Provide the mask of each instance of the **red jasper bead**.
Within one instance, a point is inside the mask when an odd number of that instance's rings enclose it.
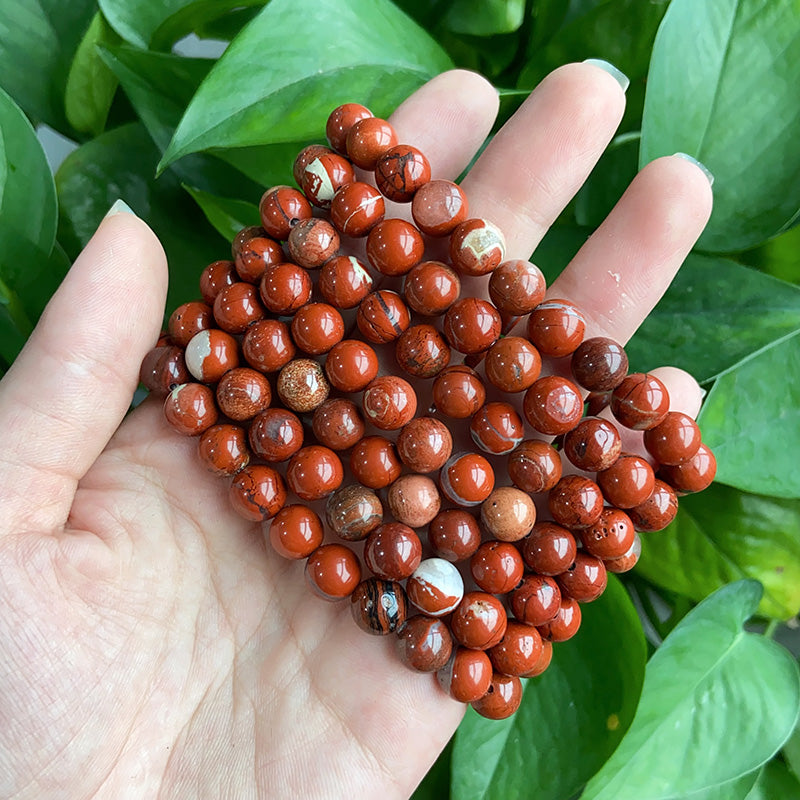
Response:
[[[417,401],[416,394],[410,383],[399,377],[393,376],[382,376],[374,379],[365,390],[362,401],[362,406],[368,421],[382,430],[396,430],[404,426],[414,417],[417,407]]]
[[[268,408],[255,417],[250,426],[249,433],[249,442],[254,453],[268,462],[279,462],[287,460],[302,447],[304,438],[302,424],[295,414],[285,409],[275,408]]]
[[[214,327],[214,320],[211,307],[205,303],[197,301],[192,301],[178,306],[171,314],[168,323],[168,330],[171,341],[179,347],[185,348],[193,337],[201,331]]]
[[[388,276],[404,275],[420,262],[424,253],[424,241],[418,229],[407,221],[396,218],[389,218],[377,224],[369,233],[367,240],[367,257],[371,265],[379,272]]]
[[[659,464],[671,466],[679,464],[690,459],[698,452],[701,442],[701,434],[696,422],[689,416],[680,412],[668,412],[663,421],[658,425],[645,431],[643,439],[647,450]]]
[[[168,393],[176,386],[180,384],[190,382],[191,378],[184,359],[184,352],[180,347],[172,346],[158,346],[149,351],[143,360],[140,370],[140,380],[148,391],[160,395],[164,395]]]
[[[243,245],[236,257],[235,266],[236,271],[241,280],[254,284],[259,283],[265,271],[269,267],[282,262],[284,258],[283,251],[280,245],[271,238],[263,237],[254,237]]]
[[[440,510],[441,506],[441,498],[433,480],[426,475],[413,474],[400,476],[389,488],[387,492],[387,503],[391,514],[397,521],[414,528],[420,528],[428,525]]]
[[[376,578],[369,578],[358,585],[351,596],[350,601],[351,614],[359,627],[367,633],[378,635],[386,635],[394,632],[401,627],[407,617],[408,605],[405,592],[401,584],[395,581],[386,581]]]
[[[653,491],[655,478],[653,470],[649,463],[643,458],[637,455],[623,454],[613,465],[597,474],[597,481],[606,499],[611,505],[625,509],[634,507],[644,502]]]
[[[586,551],[591,554],[604,560],[617,558],[626,554],[633,543],[635,536],[634,526],[629,516],[622,510],[611,507],[605,507],[598,521],[581,532],[580,537]]]
[[[437,261],[425,261],[419,263],[411,269],[406,278],[404,285],[404,295],[409,306],[418,313],[427,316],[437,316],[446,312],[458,298],[460,293],[460,280],[455,272],[449,266]]]
[[[470,355],[480,353],[491,347],[498,339],[501,333],[502,321],[499,313],[490,303],[474,297],[466,297],[455,302],[446,312],[443,326],[445,336],[453,348],[464,354]]]
[[[300,182],[304,194],[313,205],[323,208],[329,208],[336,192],[340,187],[355,181],[355,174],[352,166],[348,160],[342,156],[335,153],[323,153],[307,163],[303,171]]]
[[[508,454],[512,451],[522,442],[524,435],[524,425],[519,415],[511,404],[504,402],[490,402],[482,406],[473,416],[470,423],[470,433],[473,440],[483,451],[496,455]]]
[[[510,608],[516,619],[525,624],[538,626],[547,623],[557,615],[561,602],[560,590],[552,577],[530,574],[523,577],[522,582],[508,594]]]
[[[376,377],[378,370],[378,362],[376,352],[367,344],[358,340],[348,339],[337,343],[329,352],[325,364],[325,372],[332,386],[337,390],[350,393],[361,391]]]
[[[260,521],[269,519],[277,514],[286,502],[286,491],[282,477],[275,470],[268,466],[251,464],[241,470],[234,476],[229,493],[230,502],[235,511],[247,520]]]
[[[491,346],[487,352],[485,362],[486,377],[495,386],[502,391],[509,393],[517,393],[528,389],[540,376],[542,364],[541,357],[533,345],[522,337],[506,336]]]
[[[233,261],[222,260],[213,262],[205,267],[201,274],[199,281],[200,290],[204,300],[209,306],[213,305],[214,300],[219,292],[224,288],[237,282],[238,278]]]
[[[544,301],[531,312],[528,322],[528,337],[541,354],[552,357],[562,357],[573,353],[583,341],[586,324],[582,312],[571,302],[558,299]]]
[[[340,246],[340,239],[338,233],[331,223],[326,220],[317,218],[305,219],[293,227],[287,241],[288,250],[293,261],[299,265],[308,269],[318,268],[337,253]]]
[[[483,384],[477,374],[470,367],[459,365],[446,368],[436,378],[433,385],[433,398],[437,411],[447,416],[459,419],[470,418],[485,403],[486,393]]]
[[[164,406],[164,412],[167,420],[174,429],[182,434],[191,436],[200,434],[215,424],[218,418],[218,412],[214,400],[213,392],[204,385],[195,383],[186,383],[177,386],[167,395]]]
[[[302,179],[303,173],[307,165],[317,158],[324,154],[334,152],[331,148],[320,144],[311,144],[300,150],[293,163],[293,178],[299,187],[302,183]],[[303,194],[301,195],[304,201],[308,202]]]
[[[197,380],[207,383],[216,383],[228,371],[238,366],[239,362],[238,344],[230,334],[218,329],[210,329],[198,333],[190,341],[186,348],[184,355],[186,365],[189,371]]]
[[[296,348],[291,338],[289,328],[285,323],[271,319],[263,319],[255,322],[249,326],[242,340],[242,352],[247,363],[255,369],[265,373],[277,372],[294,358],[296,354]]]
[[[631,570],[635,566],[639,559],[641,554],[641,539],[637,533],[630,548],[624,555],[617,558],[604,560],[605,567],[608,572],[619,573],[623,573]]]
[[[399,338],[396,343],[395,352],[396,359],[401,368],[410,375],[417,378],[430,378],[436,375],[449,364],[451,353],[450,349],[443,337],[433,326],[425,324],[410,326]]]
[[[535,524],[532,530],[524,541],[522,549],[522,556],[527,566],[536,573],[547,576],[554,576],[563,572],[574,562],[577,549],[575,538],[569,530],[552,522],[540,522]]]
[[[413,473],[428,473],[440,469],[451,455],[453,442],[451,433],[445,424],[433,417],[418,417],[407,423],[401,430],[397,440],[397,451],[402,461]]]
[[[588,417],[580,421],[577,426],[565,435],[563,449],[565,454],[573,465],[582,470],[592,472],[597,472],[608,468],[616,461],[620,454],[622,445],[620,435],[616,427],[609,421],[596,417]]]
[[[571,368],[573,376],[578,383],[589,391],[598,392],[608,392],[613,390],[624,380],[628,370],[628,359],[623,346],[611,339],[602,337],[594,337],[583,341],[572,355]]]
[[[543,645],[541,637],[535,627],[509,619],[503,639],[499,643],[489,650],[488,654],[496,671],[504,675],[515,676],[523,676],[535,669],[543,653]]]
[[[232,420],[239,421],[249,420],[269,406],[271,401],[271,388],[269,382],[262,373],[247,367],[241,367],[229,371],[222,378],[217,386],[216,395],[217,403],[221,412]]]
[[[605,566],[601,559],[583,551],[578,551],[574,562],[567,570],[556,577],[563,598],[570,597],[579,602],[591,602],[599,597],[605,589],[607,584],[607,574]]]
[[[328,303],[337,308],[347,309],[356,307],[367,294],[372,290],[373,280],[364,266],[358,259],[352,256],[337,256],[325,263],[321,270],[318,285],[319,290]]]
[[[375,576],[383,579],[401,581],[409,577],[420,564],[422,555],[422,545],[418,536],[412,528],[397,521],[380,525],[368,535],[365,543],[364,556],[365,563]]]
[[[290,489],[300,498],[307,501],[318,500],[329,495],[341,485],[343,478],[343,470],[341,462],[336,453],[327,447],[316,445],[310,445],[300,449],[290,460],[287,468],[286,479]]]
[[[509,542],[522,540],[530,531],[536,519],[536,509],[532,499],[528,494],[514,487],[505,486],[495,489],[482,504],[481,511],[481,521],[486,531],[496,539]]]
[[[309,359],[295,359],[282,368],[278,376],[276,388],[278,396],[284,405],[295,412],[302,413],[313,411],[327,399],[329,392],[329,386],[322,369],[316,361]]]
[[[361,570],[358,558],[349,548],[339,544],[333,543],[321,546],[310,555],[305,565],[305,575],[309,585],[317,595],[327,600],[334,601],[350,596],[360,582],[361,576]]]
[[[273,266],[267,269],[260,283],[259,289],[260,297],[266,309],[275,314],[289,315],[295,312],[309,301],[312,289],[312,282],[309,274],[306,270],[295,264],[285,262]]]
[[[337,152],[343,155],[347,154],[346,144],[349,131],[359,121],[373,117],[372,112],[363,105],[356,103],[346,103],[335,108],[328,118],[326,124],[326,136],[332,148]]]
[[[542,638],[555,642],[563,642],[571,638],[577,633],[580,626],[582,615],[578,601],[570,597],[562,597],[561,604],[555,618],[537,628]]]
[[[326,505],[326,518],[329,526],[340,538],[350,541],[361,541],[383,522],[383,507],[376,493],[363,485],[351,484],[335,490],[328,498]]]
[[[471,703],[472,708],[480,715],[491,720],[500,720],[510,718],[518,709],[522,700],[522,687],[519,677],[494,673],[489,688],[484,696],[478,700]]]
[[[485,592],[492,594],[506,594],[516,587],[522,579],[524,570],[524,563],[518,549],[512,544],[502,541],[487,541],[480,545],[470,560],[470,571],[477,585]]]
[[[334,398],[327,400],[315,409],[312,421],[312,429],[318,441],[323,445],[333,450],[342,450],[350,448],[364,436],[364,424],[357,407],[352,401],[340,398]]]
[[[613,392],[611,398],[611,410],[615,417],[622,425],[635,430],[645,430],[656,426],[664,420],[669,410],[670,397],[665,386],[656,376],[645,373],[634,373],[627,376]]]
[[[430,181],[431,177],[431,169],[430,164],[422,152],[413,146],[400,144],[393,147],[383,153],[378,159],[375,165],[375,180],[377,188],[385,197],[396,202],[410,202],[418,189]]]
[[[239,230],[232,241],[231,247],[232,257],[235,259],[247,242],[256,237],[264,237],[268,235],[264,228],[260,226],[247,226]],[[227,262],[233,267],[233,262]],[[219,263],[226,263],[224,262],[216,262]]]
[[[437,237],[448,235],[467,218],[468,204],[466,195],[458,185],[448,180],[432,180],[417,190],[412,201],[412,215],[416,224],[424,234]]]
[[[330,220],[340,233],[353,237],[363,237],[383,219],[385,212],[385,203],[382,195],[373,187],[366,183],[355,181],[339,188],[336,192],[331,203],[330,212]]]
[[[649,497],[643,502],[632,508],[628,509],[628,514],[636,530],[641,531],[660,531],[667,527],[676,516],[678,508],[678,498],[673,488],[661,480],[655,478],[654,487]]]
[[[388,486],[398,478],[402,470],[402,465],[398,457],[393,443],[381,436],[370,436],[362,438],[354,447],[350,455],[350,470],[356,480],[373,489],[379,489]]]
[[[446,623],[440,619],[421,614],[408,618],[397,632],[396,649],[401,662],[411,669],[422,672],[434,672],[446,666],[452,652],[452,637]]]
[[[347,155],[353,163],[361,169],[374,170],[379,158],[390,149],[396,146],[398,142],[397,136],[391,124],[384,119],[373,117],[357,121],[348,132],[346,142]]]
[[[474,276],[486,275],[496,269],[505,258],[505,238],[497,226],[485,219],[476,218],[467,220],[456,227],[451,234],[449,249],[450,259],[453,266],[459,273]]]
[[[273,518],[269,528],[268,537],[270,544],[277,553],[285,558],[292,559],[300,559],[308,557],[323,543],[324,531],[322,523],[318,515],[308,507],[301,505],[289,505],[283,507]]]
[[[260,299],[258,289],[249,283],[239,282],[221,290],[215,299],[213,308],[215,320],[221,329],[232,334],[242,334],[250,324],[265,317],[266,313]]]
[[[389,290],[379,290],[366,296],[359,305],[356,319],[358,328],[364,338],[370,342],[377,343],[384,343],[396,340],[410,326],[410,316],[407,308],[398,294]]]
[[[658,475],[678,492],[689,493],[702,491],[713,482],[717,468],[716,459],[710,448],[701,443],[697,452],[692,458],[675,466],[663,466]]]
[[[451,617],[451,631],[455,639],[463,646],[479,650],[486,650],[498,644],[505,632],[507,623],[505,610],[501,602],[492,595],[485,592],[470,592],[465,595]]]
[[[512,259],[501,263],[492,273],[489,282],[489,294],[494,305],[503,313],[512,316],[520,316],[529,313],[544,300],[546,289],[545,277],[539,268],[530,262],[517,259]]]
[[[439,513],[431,522],[428,529],[428,541],[436,556],[451,562],[458,562],[471,557],[477,550],[481,544],[481,532],[477,521],[473,515],[462,509],[448,509]]]
[[[548,495],[548,504],[550,512],[556,523],[571,529],[579,529],[588,527],[599,519],[603,509],[603,495],[598,485],[593,481],[585,477],[577,475],[569,475],[562,477]]]
[[[472,506],[481,504],[491,493],[494,488],[494,472],[488,461],[482,456],[476,453],[462,453],[453,456],[447,461],[440,474],[440,485],[443,492],[448,499],[460,506]]]
[[[538,440],[527,440],[522,442],[510,456],[507,465],[507,470],[509,477],[516,486],[524,491],[531,493],[536,493],[548,491],[556,485],[562,476],[562,465],[558,452],[548,443]]]
[[[533,428],[542,434],[555,436],[566,433],[577,425],[583,414],[583,403],[579,388],[569,380],[556,375],[552,375],[537,379],[524,395],[523,408],[526,419]]]
[[[486,694],[491,684],[493,674],[490,660],[484,651],[458,647],[452,653],[447,665],[437,672],[437,678],[442,689],[454,699],[463,703],[470,703],[478,700]]]
[[[291,333],[295,343],[300,350],[308,354],[319,355],[327,352],[344,337],[344,322],[340,313],[331,305],[324,303],[310,303],[298,309],[291,323]]]
[[[211,427],[202,434],[198,443],[198,453],[201,461],[209,471],[219,476],[234,475],[249,463],[250,455],[247,445],[247,439],[246,432],[239,426],[227,424],[218,424]]]
[[[539,676],[548,668],[552,660],[553,646],[551,641],[542,638],[542,653],[532,669],[520,676],[521,677],[530,678]]]
[[[260,200],[259,209],[264,229],[270,237],[282,241],[287,240],[292,229],[300,221],[309,219],[313,216],[311,206],[305,196],[295,188],[287,186],[276,186],[266,191]]]
[[[424,559],[407,581],[407,590],[410,601],[423,612],[431,616],[442,616],[454,610],[461,601],[464,594],[463,580],[457,568],[449,562],[436,558]]]

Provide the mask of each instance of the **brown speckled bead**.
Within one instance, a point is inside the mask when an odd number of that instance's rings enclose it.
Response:
[[[247,436],[245,430],[239,426],[227,424],[219,424],[211,427],[202,434],[198,443],[198,453],[201,461],[210,472],[220,476],[233,475],[249,463],[250,455],[247,445]]]
[[[467,218],[468,204],[466,195],[458,185],[448,180],[432,180],[417,190],[412,201],[412,215],[416,224],[424,234],[436,237],[446,236]]]
[[[583,401],[578,387],[567,379],[556,375],[552,375],[538,379],[527,391],[524,397],[523,408],[526,419],[533,428],[542,434],[554,436],[566,433],[577,425],[583,414]]]
[[[317,158],[326,153],[333,153],[334,151],[329,147],[319,144],[311,144],[300,150],[293,163],[293,178],[299,187],[302,182],[302,175],[307,165]],[[303,201],[308,202],[303,194]]]
[[[376,427],[382,430],[396,430],[403,427],[414,417],[417,407],[416,393],[410,383],[397,376],[381,376],[374,379],[368,386],[363,394],[362,405],[366,419]]]
[[[407,373],[417,378],[430,378],[436,375],[449,364],[451,352],[449,347],[440,333],[433,326],[426,324],[418,324],[410,327],[400,336],[396,343],[395,352],[396,359],[401,368]]]
[[[591,602],[599,597],[605,589],[607,584],[607,573],[603,560],[583,551],[578,551],[572,565],[563,573],[556,577],[563,598],[570,597],[581,603]]]
[[[303,505],[294,504],[285,506],[275,515],[271,522],[267,537],[272,547],[277,553],[285,558],[296,560],[308,557],[323,543],[324,531],[322,523],[318,515],[311,509]]]
[[[418,313],[427,316],[438,316],[446,312],[458,298],[460,293],[460,280],[457,274],[446,264],[436,261],[425,261],[417,264],[407,275],[404,285],[404,295],[409,306]]]
[[[618,573],[624,573],[630,571],[637,564],[641,554],[641,540],[638,534],[635,534],[633,543],[629,549],[624,555],[617,558],[604,560],[605,567],[608,572]]]
[[[358,340],[348,339],[340,342],[329,351],[325,364],[325,372],[332,386],[337,390],[350,393],[363,390],[376,376],[378,371],[378,360],[375,351],[367,344]]]
[[[367,257],[371,265],[379,272],[388,276],[404,275],[420,262],[424,253],[424,241],[418,229],[407,221],[396,218],[389,218],[376,225],[370,232],[367,239]]]
[[[527,566],[536,573],[547,576],[554,576],[563,572],[573,563],[577,550],[575,538],[569,530],[552,522],[540,522],[535,524],[531,532],[525,540],[522,549],[522,556]]]
[[[402,428],[397,440],[397,451],[404,464],[412,471],[416,473],[428,473],[440,469],[451,455],[453,442],[451,433],[445,424],[433,417],[420,417],[413,419]]]
[[[689,416],[680,412],[669,412],[660,424],[645,431],[643,439],[646,449],[659,464],[671,466],[677,465],[692,458],[699,450],[701,442],[701,434],[696,422]]]
[[[306,579],[309,585],[316,594],[326,600],[335,601],[350,596],[360,582],[361,576],[361,568],[357,556],[348,548],[340,544],[333,543],[323,545],[313,552],[306,561],[305,572]]]
[[[455,270],[464,275],[478,276],[488,274],[494,270],[504,261],[506,244],[503,234],[497,226],[485,219],[476,218],[467,220],[457,226],[451,234],[449,248],[450,260]]]
[[[373,187],[366,183],[355,181],[339,188],[336,192],[331,203],[330,212],[330,220],[340,233],[352,237],[363,237],[383,219],[385,212],[385,204],[383,196]]]
[[[500,337],[502,322],[499,312],[489,302],[473,297],[466,297],[455,302],[446,312],[443,327],[445,336],[453,348],[461,353],[469,355],[483,352],[492,346]]]
[[[349,131],[359,121],[373,117],[372,112],[363,105],[356,103],[345,103],[334,109],[329,116],[326,123],[326,136],[332,148],[341,155],[347,155],[346,143]]]
[[[247,367],[241,367],[229,371],[222,378],[217,386],[216,395],[217,403],[221,412],[226,416],[235,421],[244,421],[252,418],[270,405],[272,393],[269,382],[262,373]]]
[[[164,412],[167,420],[174,429],[184,435],[199,435],[217,422],[218,414],[213,393],[209,388],[201,384],[193,383],[185,383],[177,386],[167,395],[164,406]]]
[[[185,350],[184,355],[186,365],[189,371],[196,379],[205,383],[216,383],[228,371],[238,366],[239,362],[238,344],[230,334],[218,329],[210,329],[198,333],[190,341]]]
[[[430,181],[431,177],[431,168],[428,160],[421,151],[410,145],[399,144],[384,152],[377,161],[375,165],[375,179],[376,185],[380,192],[389,199],[398,202],[410,202],[418,189]]]
[[[528,389],[539,377],[542,365],[541,358],[538,352],[532,344],[522,337],[506,336],[490,347],[486,354],[485,369],[487,379],[501,391],[512,393],[520,392]]]
[[[412,528],[420,528],[426,526],[439,512],[441,505],[441,498],[433,480],[425,475],[411,474],[399,477],[389,488],[387,494],[387,504],[393,517],[400,522]]]
[[[350,400],[339,398],[335,398],[327,400],[315,409],[312,421],[312,429],[318,441],[323,445],[337,451],[350,448],[362,438],[364,433],[364,423],[355,404]]]
[[[332,306],[326,303],[309,303],[298,309],[291,323],[291,332],[294,342],[301,351],[314,355],[319,355],[327,352],[344,337],[344,324],[341,314]]]
[[[397,632],[396,649],[401,662],[411,669],[421,672],[435,672],[446,665],[452,652],[452,637],[446,623],[439,619],[425,615],[419,614],[408,619]]]
[[[418,536],[412,528],[399,522],[383,523],[370,533],[365,542],[364,559],[367,566],[377,578],[400,581],[409,577],[419,565],[422,555],[422,545]]]
[[[249,433],[249,442],[254,453],[268,462],[279,462],[287,460],[303,446],[304,437],[302,424],[295,414],[285,409],[277,408],[268,408],[255,417],[250,426]]]
[[[515,676],[521,676],[525,675],[535,668],[542,655],[543,647],[541,638],[536,628],[514,620],[509,620],[504,637],[499,643],[489,650],[488,654],[496,671],[504,675]]]
[[[395,481],[399,476],[402,470],[402,464],[398,457],[394,444],[386,438],[379,436],[369,436],[364,438],[353,447],[350,456],[350,469],[355,479],[361,483],[373,489],[385,488]]]
[[[316,218],[300,221],[292,230],[287,242],[289,252],[293,261],[303,267],[310,269],[318,268],[329,259],[335,256],[340,246],[340,238],[335,228],[327,220]]]
[[[397,135],[390,123],[383,119],[375,117],[371,117],[357,122],[349,129],[346,140],[346,152],[351,161],[361,169],[374,170],[378,159],[388,150],[397,145],[398,141]]]
[[[224,260],[220,260],[211,263],[205,267],[201,274],[199,281],[199,285],[202,297],[209,306],[213,305],[214,300],[219,292],[225,287],[237,282],[238,278],[233,261]]]
[[[588,417],[581,420],[576,427],[567,433],[564,439],[563,451],[572,464],[582,471],[597,472],[608,468],[616,461],[621,452],[621,440],[618,430],[610,421],[596,417]]]
[[[357,326],[364,338],[370,342],[377,343],[384,343],[396,340],[409,327],[410,319],[408,308],[397,293],[389,290],[379,290],[366,296],[359,305],[357,315]]]
[[[580,532],[580,537],[586,551],[595,556],[604,560],[618,558],[626,554],[633,543],[635,536],[634,526],[629,516],[622,510],[606,506],[597,522]]]
[[[271,267],[266,270],[259,286],[259,294],[266,309],[275,314],[290,315],[309,302],[312,290],[312,281],[307,271],[298,265],[289,262],[285,262]]]
[[[517,620],[528,625],[541,625],[551,620],[557,615],[561,601],[560,591],[556,582],[552,577],[530,574],[523,577],[522,582],[510,592],[508,597],[510,608]]]
[[[582,616],[579,603],[571,597],[562,597],[561,604],[555,617],[549,622],[536,626],[542,638],[554,642],[563,642],[573,637],[577,632],[580,626]]]
[[[285,323],[271,319],[263,319],[255,322],[249,326],[242,340],[242,352],[247,363],[254,368],[265,373],[277,372],[296,356],[296,348],[291,338],[289,328]]]
[[[470,570],[473,578],[480,589],[491,594],[506,594],[516,587],[521,581],[524,571],[524,563],[518,549],[512,544],[502,541],[488,541],[481,544],[471,558],[470,563]]]
[[[258,289],[250,283],[239,282],[221,290],[215,299],[213,308],[215,320],[221,329],[232,334],[239,334],[244,333],[250,324],[265,317],[266,313],[261,302]]]
[[[476,591],[466,593],[451,617],[451,631],[455,639],[462,645],[471,649],[487,650],[499,643],[505,633],[507,622],[506,612],[501,602],[489,593]]]
[[[440,617],[453,611],[460,602],[464,593],[463,580],[459,571],[452,563],[438,558],[430,558],[422,561],[407,582],[407,590],[410,601],[423,612],[431,616]]]
[[[647,373],[632,373],[625,378],[613,392],[611,398],[611,410],[615,417],[622,425],[635,430],[644,430],[655,427],[664,420],[669,410],[670,397],[665,386],[657,377]]]
[[[448,509],[439,513],[430,523],[428,531],[428,541],[435,555],[448,561],[455,562],[461,561],[471,557],[477,550],[481,544],[481,532],[477,521],[473,515],[462,509]]]
[[[260,226],[246,226],[238,231],[233,240],[231,246],[232,258],[235,259],[247,242],[256,237],[264,237],[268,235],[264,228]],[[234,262],[229,262],[232,268]]]
[[[548,491],[554,487],[560,479],[562,474],[562,464],[558,452],[548,443],[538,440],[527,440],[522,442],[510,456],[507,465],[508,476],[516,486],[524,491],[531,493],[536,493]]]
[[[529,313],[544,300],[546,289],[546,281],[540,269],[530,262],[516,259],[512,259],[501,263],[492,273],[489,282],[489,292],[492,302],[501,312],[515,317]]]
[[[351,484],[335,490],[328,498],[326,505],[326,518],[329,526],[339,537],[348,541],[361,541],[383,522],[383,507],[376,493],[367,487],[357,484]]]
[[[470,649],[462,647],[456,647],[452,653],[446,665],[437,672],[437,679],[442,689],[454,699],[463,703],[470,703],[478,700],[484,696],[488,690],[492,680],[492,667],[488,655],[483,651]]]
[[[502,541],[513,542],[523,539],[531,530],[536,520],[536,508],[530,496],[518,488],[505,486],[496,488],[481,505],[481,522],[488,533],[495,538]]]
[[[713,482],[717,470],[716,458],[709,447],[702,443],[693,457],[675,466],[665,466],[660,469],[659,476],[678,492],[685,493],[701,492]]]
[[[573,353],[583,340],[586,325],[583,314],[574,304],[562,299],[553,299],[544,301],[531,312],[528,322],[528,337],[542,355],[553,357],[562,357]]]
[[[494,488],[494,472],[488,461],[482,456],[476,453],[461,453],[453,456],[447,461],[440,474],[440,486],[446,497],[458,505],[467,507],[478,505],[484,501],[491,493]]]
[[[282,368],[277,378],[277,393],[282,403],[292,410],[301,413],[312,411],[328,398],[329,386],[322,369],[316,361],[309,359],[295,359]]]
[[[246,519],[253,521],[263,521],[271,518],[285,505],[287,495],[283,479],[275,470],[268,466],[250,464],[235,475],[229,491],[230,502],[235,511]]]
[[[492,720],[500,720],[509,718],[516,712],[522,702],[522,686],[518,677],[505,675],[498,673],[493,673],[492,679],[489,688],[484,696],[471,703],[472,708],[482,717]]]
[[[660,531],[667,527],[676,516],[678,508],[678,499],[674,489],[663,481],[656,478],[654,482],[654,487],[649,497],[643,502],[628,510],[628,514],[637,531]]]
[[[282,241],[287,240],[292,229],[299,221],[312,218],[312,211],[311,206],[305,196],[295,188],[287,186],[276,186],[266,191],[260,200],[259,209],[264,229],[272,238]],[[319,153],[314,157],[319,157]]]
[[[459,419],[465,419],[470,417],[485,403],[486,393],[483,384],[475,371],[465,365],[458,365],[444,369],[436,378],[433,385],[433,401],[438,412],[447,416]]]
[[[553,646],[551,640],[541,639],[542,651],[541,655],[532,669],[519,677],[531,678],[539,676],[548,668],[552,660]]]
[[[182,348],[186,347],[193,336],[202,331],[214,327],[214,319],[211,307],[205,303],[197,301],[191,301],[178,306],[171,314],[168,323],[168,330],[171,341],[176,345]]]
[[[568,475],[563,477],[550,492],[548,496],[548,506],[551,514],[556,523],[573,530],[585,528],[591,525],[599,519],[603,509],[603,495],[598,485],[588,478],[577,475]]]
[[[348,160],[342,156],[335,153],[323,153],[307,163],[303,171],[300,183],[304,194],[313,205],[323,208],[329,208],[336,192],[341,187],[355,181],[355,174],[352,166]]]
[[[603,337],[593,337],[583,341],[573,354],[571,360],[571,372],[576,381],[587,390],[594,392],[608,392],[613,390],[624,380],[628,370],[628,358],[622,345],[611,339]]]
[[[321,269],[318,285],[319,290],[328,303],[337,308],[347,309],[356,307],[367,294],[372,290],[373,280],[364,266],[358,259],[352,256],[337,256],[325,263]]]
[[[334,451],[329,448],[318,445],[310,445],[300,449],[290,460],[287,467],[286,480],[289,487],[300,499],[308,501],[318,500],[328,496],[341,485],[343,478],[343,469],[341,461]]]
[[[164,395],[180,384],[190,382],[191,378],[184,359],[184,351],[179,347],[167,345],[165,346],[158,346],[149,351],[143,360],[140,370],[140,380],[151,393],[159,395]]]
[[[597,474],[597,481],[605,498],[611,505],[625,509],[634,507],[645,501],[653,491],[655,478],[653,470],[649,463],[640,456],[628,454],[622,454],[613,465]]]
[[[470,422],[470,433],[473,440],[483,451],[496,455],[508,454],[512,451],[522,442],[524,435],[524,425],[519,415],[511,404],[504,402],[490,402],[482,406],[473,416]]]
[[[376,578],[370,578],[361,582],[356,588],[350,598],[352,616],[359,627],[367,633],[378,635],[385,635],[395,632],[405,621],[408,611],[408,604],[405,592],[401,584],[395,581],[387,581]]]
[[[284,255],[281,246],[271,238],[263,237],[253,237],[243,246],[236,257],[235,266],[236,271],[241,280],[254,284],[258,284],[267,268],[284,261]]]

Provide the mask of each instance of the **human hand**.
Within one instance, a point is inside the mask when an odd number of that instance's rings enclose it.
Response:
[[[457,726],[464,708],[444,695],[429,676],[414,675],[397,661],[390,642],[363,635],[352,622],[346,603],[326,604],[306,590],[299,563],[282,560],[264,545],[259,526],[239,518],[229,508],[224,486],[196,462],[196,440],[179,437],[166,425],[159,402],[149,399],[124,420],[143,356],[156,339],[163,315],[167,268],[160,246],[142,221],[123,213],[106,218],[54,297],[24,351],[0,384],[0,429],[5,432],[0,475],[0,797],[272,797],[408,797]],[[543,82],[481,156],[462,184],[470,199],[470,214],[495,221],[506,233],[508,258],[526,258],[589,174],[622,117],[625,95],[612,76],[590,64],[572,64],[558,70]],[[709,217],[712,196],[705,175],[686,160],[672,157],[653,162],[639,174],[620,202],[549,291],[577,302],[587,317],[587,333],[626,342],[660,297]],[[454,178],[466,167],[489,131],[497,108],[497,94],[484,80],[468,72],[439,75],[404,103],[391,119],[402,141],[416,145],[429,157],[435,177]],[[674,408],[696,415],[701,395],[695,382],[678,370],[663,370]]]

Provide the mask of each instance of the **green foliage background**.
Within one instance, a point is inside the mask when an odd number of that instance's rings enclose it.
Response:
[[[632,78],[621,130],[585,186],[532,257],[553,278],[608,212],[638,168],[657,156],[682,151],[697,157],[715,174],[715,209],[708,228],[665,297],[628,347],[634,369],[672,363],[695,373],[709,393],[699,422],[719,458],[718,480],[708,492],[682,501],[678,517],[665,533],[646,535],[640,567],[587,608],[580,635],[557,649],[551,670],[527,684],[522,709],[510,722],[487,722],[471,712],[416,794],[418,798],[661,799],[800,798],[800,680],[795,658],[769,638],[800,610],[800,241],[800,0],[236,0],[4,0],[0,13],[0,371],[11,365],[52,292],[113,201],[122,196],[159,234],[171,261],[170,307],[196,294],[196,278],[203,265],[224,256],[235,229],[258,220],[256,204],[265,186],[290,181],[293,156],[303,144],[320,139],[328,109],[345,100],[364,103],[383,116],[428,78],[455,65],[483,72],[501,91],[501,124],[548,71],[570,60],[605,57]],[[34,131],[37,125],[48,125],[77,144],[53,177]],[[189,34],[231,43],[219,60],[181,56],[173,46]]]

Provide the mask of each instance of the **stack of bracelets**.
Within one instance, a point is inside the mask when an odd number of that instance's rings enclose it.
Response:
[[[717,463],[692,417],[670,410],[668,390],[655,375],[629,372],[624,347],[609,338],[585,338],[582,311],[566,299],[546,299],[543,273],[529,261],[505,260],[503,234],[488,220],[468,218],[467,198],[455,182],[432,179],[428,159],[414,146],[399,144],[391,124],[352,102],[332,111],[325,130],[331,146],[309,145],[294,160],[294,178],[303,191],[282,185],[268,190],[259,201],[262,226],[242,229],[232,243],[233,260],[211,262],[200,275],[201,300],[181,304],[169,318],[168,330],[142,363],[141,380],[151,393],[165,395],[165,417],[180,434],[199,437],[199,457],[209,470],[230,480],[230,505],[245,519],[265,522],[265,538],[281,557],[304,560],[310,588],[328,601],[349,598],[353,619],[368,634],[396,634],[398,656],[410,669],[436,673],[443,690],[490,719],[512,715],[521,701],[521,678],[539,676],[551,662],[552,644],[572,638],[580,626],[581,606],[603,593],[609,572],[627,572],[641,553],[638,531],[660,531],[676,516],[678,494],[703,490],[713,479]],[[608,405],[617,424],[641,432],[649,458],[623,452],[616,423],[598,415]],[[460,295],[462,277],[489,275],[488,300]],[[379,374],[378,349],[393,347],[396,364],[410,378]],[[340,254],[341,237],[366,237],[365,259]],[[454,453],[450,427],[468,428],[476,449]],[[563,360],[574,381],[556,374],[540,377],[543,356]],[[385,199],[410,204],[413,221],[385,217]],[[533,496],[538,494],[552,521],[538,521]],[[329,539],[320,515],[308,504],[324,499]],[[344,543],[362,541],[366,578],[359,557]],[[449,260],[424,260],[426,247],[443,258],[449,236]],[[528,336],[510,334],[525,314]],[[356,168],[374,174],[374,185],[357,179]],[[562,476],[562,455],[577,472]],[[508,395],[522,393],[521,414]],[[523,417],[540,438],[527,438]],[[345,481],[344,453],[352,480]],[[365,419],[376,431],[365,436]]]

